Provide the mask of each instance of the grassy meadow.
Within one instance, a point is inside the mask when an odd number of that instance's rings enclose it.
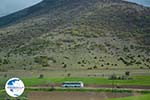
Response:
[[[113,84],[120,85],[136,85],[149,86],[150,82],[150,76],[136,76],[135,78],[134,76],[132,80],[111,80],[107,78],[100,78],[96,77],[98,78],[92,77],[66,77],[62,78],[64,77],[58,78],[46,78],[48,77],[42,78],[38,78],[34,77],[30,78],[21,78],[23,81],[26,87],[34,86],[38,85],[42,85],[51,84],[60,83],[60,84],[64,82],[65,81],[81,81],[85,83],[83,84],[90,84],[105,85],[111,85],[113,81],[115,83]],[[2,89],[2,85],[3,87],[5,83],[7,79],[7,78],[1,78],[0,85]]]

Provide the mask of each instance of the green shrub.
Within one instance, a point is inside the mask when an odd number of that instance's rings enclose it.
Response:
[[[40,79],[44,78],[44,75],[42,74],[41,73],[39,77]]]
[[[40,64],[44,67],[45,67],[49,66],[48,62],[49,58],[46,56],[38,56],[34,58],[34,61],[39,64]]]

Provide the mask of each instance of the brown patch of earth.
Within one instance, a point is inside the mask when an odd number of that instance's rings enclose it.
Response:
[[[108,98],[113,98],[124,97],[131,96],[134,94],[128,93],[119,93],[103,92],[73,92],[59,91],[47,92],[35,91],[31,91],[33,92],[29,92],[28,95],[28,99],[31,100],[104,100]]]

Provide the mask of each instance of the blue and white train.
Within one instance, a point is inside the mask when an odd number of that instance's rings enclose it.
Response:
[[[64,82],[63,84],[62,82],[62,87],[68,87],[69,89],[69,87],[73,88],[77,87],[78,88],[83,88],[84,86],[83,82]]]

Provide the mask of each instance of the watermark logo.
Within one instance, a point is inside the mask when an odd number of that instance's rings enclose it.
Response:
[[[8,80],[5,85],[5,89],[8,95],[12,97],[18,97],[22,95],[24,91],[25,87],[23,82],[21,82],[23,81],[18,78],[12,78]]]

